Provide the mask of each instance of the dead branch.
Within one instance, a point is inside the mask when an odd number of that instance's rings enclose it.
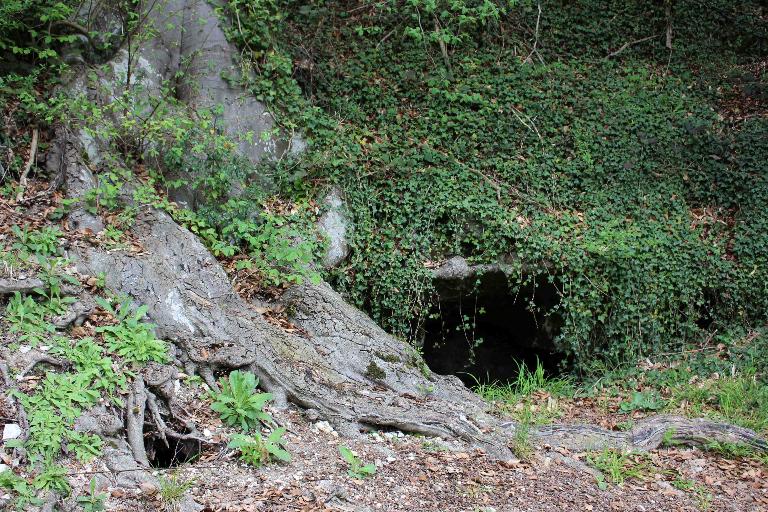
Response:
[[[667,23],[666,28],[666,47],[670,50],[672,50],[672,0],[666,0],[666,9],[665,11]]]
[[[657,38],[661,36],[661,34],[656,34],[651,36],[631,41],[624,44],[618,49],[616,51],[612,52],[606,56],[606,60],[612,58],[618,55],[624,51],[631,46]]]
[[[540,20],[542,12],[541,4],[539,1],[537,5],[538,7],[538,11],[535,29],[534,36],[534,43],[531,51],[523,62],[529,62],[534,53],[537,53],[537,47],[539,38]]]
[[[528,129],[532,131],[537,135],[540,140],[544,140],[540,133],[532,119],[528,115],[521,112],[512,105],[510,105],[511,110],[520,123]],[[524,117],[527,118],[528,122],[525,121],[522,116],[526,116]]]
[[[19,180],[19,189],[16,196],[16,201],[18,202],[22,200],[25,189],[27,185],[27,181],[28,175],[35,160],[37,151],[39,135],[39,128],[34,128],[33,130],[29,156]]]
[[[438,38],[438,42],[441,53],[447,70],[449,74],[452,73],[452,68],[448,52],[447,46],[445,42],[440,35],[441,27],[438,18],[436,14],[433,15],[434,22],[434,26],[435,32]]]
[[[465,166],[469,171],[479,176],[490,186],[496,191],[497,200],[501,201],[501,187],[493,180],[480,171],[471,167]]]

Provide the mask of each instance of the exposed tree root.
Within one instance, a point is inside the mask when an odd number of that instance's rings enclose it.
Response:
[[[31,293],[37,288],[45,288],[44,284],[40,279],[34,278],[19,279],[11,278],[0,278],[0,296],[5,295],[9,295],[18,292],[24,294]]]
[[[127,440],[133,454],[135,461],[144,467],[149,467],[149,460],[148,460],[144,443],[143,429],[147,397],[145,390],[143,378],[137,375],[132,386],[131,392],[127,401],[126,416],[126,434]]]
[[[29,358],[30,359],[26,366],[17,374],[16,379],[21,380],[33,371],[38,364],[44,363],[63,368],[67,367],[69,364],[61,360],[40,352],[34,350]]]
[[[168,437],[180,440],[193,440],[205,445],[211,445],[216,444],[200,435],[192,422],[186,422],[185,427],[191,432],[185,433],[180,433],[169,427],[163,417],[157,402],[157,397],[151,391],[145,390],[147,397],[147,407],[149,408],[156,430],[156,434],[163,442],[166,447],[169,447]],[[171,415],[173,418],[173,411]]]
[[[163,441],[164,444],[168,449],[169,445],[166,435],[166,431],[170,430],[167,426],[161,415],[156,401],[156,397],[150,392],[146,390],[147,404],[156,427],[158,437]]]
[[[78,301],[71,305],[66,313],[51,320],[51,324],[59,330],[63,330],[68,328],[73,325],[80,326],[93,312],[95,308],[93,303],[87,303],[82,301]]]
[[[768,444],[753,431],[726,423],[715,422],[707,419],[693,419],[677,416],[658,415],[638,421],[631,430],[624,432],[612,431],[591,425],[552,425],[539,428],[532,434],[539,443],[564,447],[573,451],[600,450],[606,448],[614,448],[640,450],[652,450],[660,447],[665,443],[695,446],[704,446],[714,441],[719,442],[746,444],[762,451],[768,451]]]

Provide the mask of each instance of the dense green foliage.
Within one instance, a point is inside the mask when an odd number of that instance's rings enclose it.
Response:
[[[597,352],[614,363],[697,340],[703,331],[727,324],[763,322],[768,309],[766,236],[768,184],[763,164],[768,154],[768,124],[757,108],[765,101],[765,70],[756,65],[767,29],[757,5],[716,2],[706,10],[694,2],[675,2],[673,51],[666,50],[663,37],[629,46],[613,59],[606,55],[667,25],[664,8],[644,2],[600,2],[560,3],[545,5],[536,52],[531,52],[537,13],[535,6],[525,5],[492,16],[493,24],[476,23],[465,27],[473,36],[450,48],[446,64],[437,45],[427,46],[409,36],[409,24],[389,2],[355,10],[329,4],[311,7],[291,1],[283,5],[286,38],[272,42],[275,53],[296,47],[295,61],[312,60],[294,74],[308,95],[302,99],[289,87],[276,106],[291,102],[282,122],[302,126],[313,144],[305,156],[284,166],[285,185],[292,191],[309,176],[314,183],[335,182],[343,186],[354,220],[351,260],[333,275],[334,284],[394,333],[417,338],[420,321],[429,310],[433,292],[425,263],[461,253],[475,262],[509,261],[511,289],[546,281],[556,284],[562,299],[554,312],[565,321],[558,342],[582,369]],[[293,115],[308,101],[324,111]],[[410,9],[421,2],[405,2]]]

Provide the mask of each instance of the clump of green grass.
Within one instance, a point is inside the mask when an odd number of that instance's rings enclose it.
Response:
[[[517,457],[522,460],[527,460],[532,454],[534,450],[531,440],[530,431],[530,424],[522,421],[516,425],[514,434],[511,441],[510,448]]]
[[[574,395],[574,386],[571,378],[553,377],[547,376],[541,362],[538,360],[535,368],[532,372],[525,363],[517,362],[518,374],[516,380],[504,383],[497,381],[489,383],[482,383],[475,379],[476,383],[473,390],[503,414],[512,414],[519,422],[530,425],[543,423],[558,415],[557,402],[548,400],[544,406],[535,403],[534,395],[540,392],[547,393],[553,398],[560,398]]]
[[[489,402],[500,401],[513,397],[517,399],[530,396],[538,391],[543,391],[559,397],[571,396],[574,392],[573,382],[570,378],[554,377],[548,377],[540,361],[538,360],[535,368],[532,372],[525,363],[517,362],[518,374],[516,380],[504,383],[497,381],[489,383],[482,383],[475,378],[476,384],[473,388],[475,392]]]
[[[647,476],[650,472],[650,467],[644,455],[631,452],[625,452],[615,449],[606,449],[602,451],[592,453],[587,456],[587,463],[599,471],[600,471],[606,480],[612,483],[619,485],[630,479],[641,479]]]
[[[687,413],[694,415],[708,415],[718,417],[730,422],[762,433],[768,431],[768,385],[760,381],[752,370],[748,370],[739,375],[716,378],[707,380],[698,384],[687,384],[673,389],[672,400],[677,406],[685,409]]]
[[[168,478],[162,476],[159,478],[160,484],[159,495],[162,502],[168,509],[173,511],[178,510],[181,501],[187,492],[195,484],[194,480],[186,480],[175,474],[171,474]]]

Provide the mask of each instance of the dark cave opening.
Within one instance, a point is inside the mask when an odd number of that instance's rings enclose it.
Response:
[[[200,442],[192,439],[179,439],[171,437],[167,437],[167,447],[163,440],[157,435],[152,435],[145,439],[145,445],[147,456],[152,467],[159,468],[171,468],[180,466],[185,463],[194,461],[201,453],[202,447]]]
[[[445,375],[456,375],[468,386],[496,381],[507,382],[516,379],[521,363],[533,370],[539,360],[548,375],[560,374],[565,355],[557,350],[554,341],[560,330],[561,319],[553,310],[560,300],[555,284],[546,283],[524,286],[517,290],[511,289],[506,275],[500,271],[492,271],[481,276],[460,280],[441,280],[436,282],[437,301],[423,328],[423,353],[425,361],[432,371]]]

